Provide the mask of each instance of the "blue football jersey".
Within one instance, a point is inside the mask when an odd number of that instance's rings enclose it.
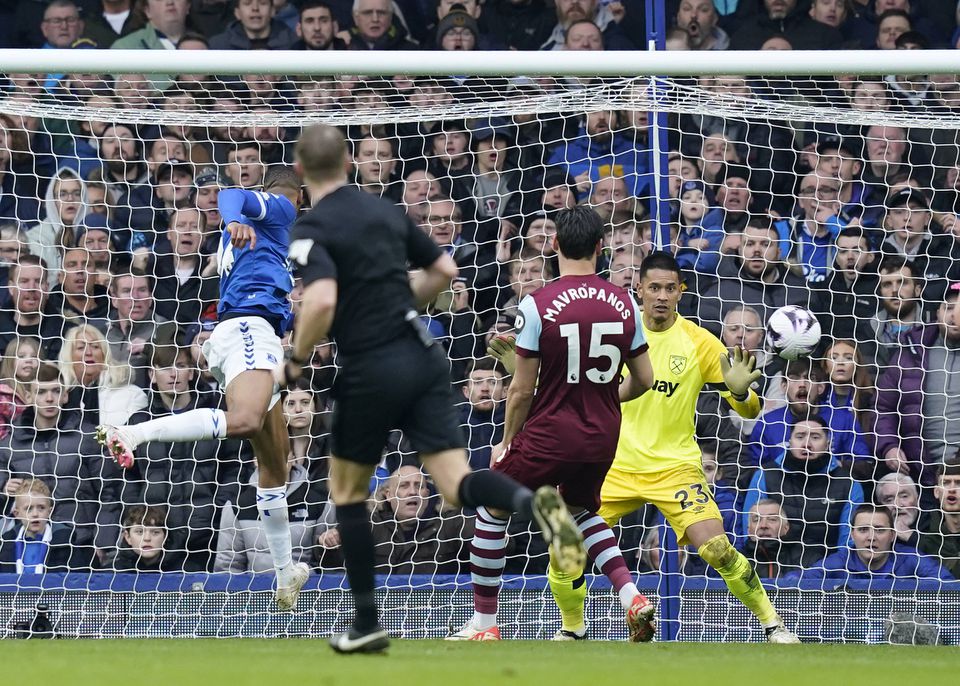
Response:
[[[223,230],[218,251],[218,269],[220,277],[220,299],[218,305],[218,315],[222,318],[226,315],[246,314],[257,315],[280,321],[281,334],[289,327],[292,319],[291,306],[288,297],[294,283],[288,258],[290,229],[298,211],[285,196],[263,192],[238,189],[225,189],[218,194],[218,205],[225,227],[233,220],[253,227],[257,237],[256,246],[251,250],[249,246],[239,249],[232,244],[229,231]]]

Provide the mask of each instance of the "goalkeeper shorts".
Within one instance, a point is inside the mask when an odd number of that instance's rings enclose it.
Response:
[[[702,468],[695,464],[682,464],[673,468],[656,472],[640,473],[618,470],[615,465],[608,472],[601,491],[601,504],[598,514],[611,526],[648,503],[654,505],[664,516],[675,532],[681,545],[687,545],[686,529],[697,522],[714,519],[722,520],[722,516],[716,504]]]

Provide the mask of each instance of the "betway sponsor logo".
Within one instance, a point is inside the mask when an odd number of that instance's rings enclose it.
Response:
[[[678,388],[680,384],[679,382],[671,382],[659,380],[655,380],[652,386],[651,390],[665,394],[667,398],[671,397]]]

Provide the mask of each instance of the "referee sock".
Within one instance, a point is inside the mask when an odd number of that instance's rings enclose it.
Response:
[[[372,630],[378,626],[378,614],[374,592],[375,584],[375,570],[374,541],[370,518],[365,502],[337,505],[335,509],[347,577],[351,588],[355,606],[354,628],[362,632]]]
[[[292,568],[292,543],[289,525],[289,517],[285,486],[281,487],[269,488],[257,487],[256,503],[261,517],[261,523],[271,557],[273,561],[277,575],[278,585],[287,585]]]
[[[469,473],[463,478],[458,487],[458,494],[461,506],[477,509],[482,506],[491,509],[518,513],[528,519],[533,518],[533,492],[505,475],[491,470],[484,470]]]
[[[222,439],[226,437],[226,416],[222,410],[202,408],[158,418],[122,428],[138,445],[148,442],[192,442],[213,439]]]

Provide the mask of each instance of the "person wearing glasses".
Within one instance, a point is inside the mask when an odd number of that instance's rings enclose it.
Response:
[[[394,23],[394,7],[391,0],[354,0],[352,12],[354,23],[348,34],[350,38],[349,49],[354,50],[408,50],[418,48],[417,43],[408,38],[406,29],[398,23]]]

